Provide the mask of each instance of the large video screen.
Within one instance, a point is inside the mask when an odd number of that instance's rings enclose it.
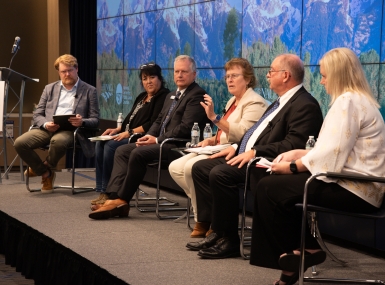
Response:
[[[318,62],[325,52],[336,47],[348,47],[355,51],[362,61],[370,84],[382,107],[381,112],[385,114],[384,84],[385,76],[383,65],[385,58],[384,9],[382,0],[363,1],[315,0],[134,0],[97,0],[97,32],[98,36],[97,47],[97,86],[101,109],[101,118],[115,120],[119,112],[126,114],[131,109],[133,101],[142,90],[138,73],[139,65],[153,61],[161,66],[168,88],[175,89],[172,72],[174,58],[180,54],[188,54],[196,60],[198,69],[197,82],[216,100],[216,111],[220,112],[230,96],[223,78],[225,62],[234,57],[243,57],[248,59],[255,68],[255,73],[259,82],[256,91],[271,102],[277,97],[269,90],[266,75],[272,60],[276,55],[286,52],[295,53],[302,58],[306,66],[305,86],[320,103],[324,114],[328,111],[329,98],[320,82]]]

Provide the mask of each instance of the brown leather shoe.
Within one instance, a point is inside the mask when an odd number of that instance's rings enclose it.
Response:
[[[117,216],[122,217],[127,217],[129,213],[130,208],[129,204],[125,201],[121,199],[117,199],[113,200],[108,200],[98,209],[94,211],[89,214],[89,218],[97,220],[106,219]]]
[[[211,228],[206,232],[206,236],[205,234],[206,237],[210,235],[213,231]]]
[[[27,172],[29,177],[34,177],[39,176],[29,167],[24,171],[24,175],[27,176]]]
[[[93,205],[100,204],[104,204],[107,199],[108,199],[108,195],[104,193],[100,193],[100,195],[95,199],[91,200],[91,204]]]
[[[54,182],[56,177],[56,173],[53,171],[51,171],[51,175],[49,177],[43,178],[42,179],[42,183],[43,185],[41,189],[41,192],[47,194],[52,193],[54,189]]]
[[[202,222],[196,222],[195,226],[190,236],[192,238],[202,238],[206,237],[206,234],[210,228],[210,223]]]
[[[90,207],[92,211],[96,211],[97,210],[103,206],[103,204],[93,204],[95,205],[91,205],[91,207]]]

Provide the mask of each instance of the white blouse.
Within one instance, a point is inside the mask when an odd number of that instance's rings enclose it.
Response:
[[[302,162],[312,174],[329,171],[332,172],[353,172],[365,175],[385,176],[385,128],[384,121],[377,107],[368,100],[366,96],[355,93],[347,92],[338,97],[333,104],[326,116],[323,123],[318,139],[314,148],[301,158]],[[367,182],[354,182],[346,180],[329,179],[324,177],[318,179],[328,182],[335,182],[344,188],[352,192],[374,206],[380,207],[383,199],[385,189],[385,185],[381,183]]]

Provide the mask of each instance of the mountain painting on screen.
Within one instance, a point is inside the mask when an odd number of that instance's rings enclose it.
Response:
[[[204,86],[223,85],[223,66],[230,57],[242,56],[250,60],[254,67],[259,83],[257,91],[268,99],[273,100],[275,95],[269,91],[266,73],[273,58],[280,53],[289,52],[296,53],[304,60],[306,67],[305,85],[323,106],[324,114],[327,110],[327,96],[323,88],[319,83],[319,73],[316,67],[322,55],[327,51],[335,47],[345,46],[353,49],[363,62],[366,74],[375,94],[385,107],[385,101],[380,94],[385,94],[384,79],[384,71],[380,62],[385,61],[385,49],[382,43],[385,39],[385,26],[383,0],[214,0],[97,0],[98,34],[97,48],[98,52],[98,69],[116,69],[126,71],[137,70],[142,63],[156,61],[164,70],[166,80],[172,88],[172,75],[173,59],[180,54],[189,54],[196,60],[198,69],[198,82]],[[124,88],[130,89],[131,94],[138,94],[140,90],[133,86],[126,86],[122,83]],[[98,78],[114,78],[109,75]],[[129,81],[133,76],[128,74]],[[219,94],[220,98],[228,98]],[[381,32],[384,39],[381,41]]]
[[[302,53],[309,52],[311,55],[311,64],[318,64],[319,60],[326,51],[336,47],[348,47],[355,51],[357,55],[374,49],[378,55],[380,54],[381,36],[382,0],[304,0]]]

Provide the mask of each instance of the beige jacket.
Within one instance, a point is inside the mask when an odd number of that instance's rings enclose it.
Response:
[[[263,114],[267,108],[269,104],[264,98],[255,92],[252,88],[248,88],[244,95],[242,97],[233,113],[229,116],[227,120],[229,123],[229,134],[222,132],[220,139],[220,143],[222,144],[230,142],[239,142],[248,129],[255,124]],[[227,111],[235,100],[234,95],[227,103],[225,108]]]

